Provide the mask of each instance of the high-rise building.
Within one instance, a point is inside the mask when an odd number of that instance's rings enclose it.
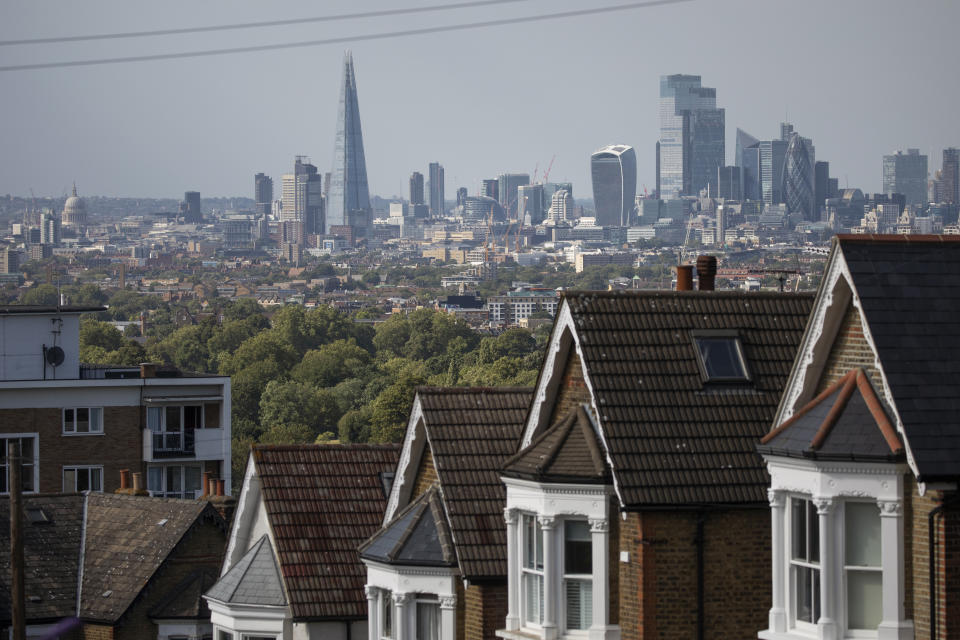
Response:
[[[819,209],[815,201],[815,150],[810,140],[801,136],[793,131],[793,126],[785,123],[780,127],[788,126],[790,138],[784,160],[782,191],[788,214],[800,214],[805,221],[819,221]]]
[[[326,214],[326,228],[348,226],[352,228],[351,237],[356,238],[365,237],[371,223],[372,216],[357,94],[357,86],[352,55],[347,51],[344,61],[343,80],[341,84],[334,154]]]
[[[273,179],[263,173],[256,173],[255,178],[254,193],[255,209],[258,214],[266,216],[270,214],[273,198]]]
[[[701,76],[679,74],[660,77],[660,93],[659,188],[663,199],[672,199],[684,195],[699,195],[701,189],[716,193],[718,168],[724,165],[725,147],[725,110],[716,108],[716,92],[715,88],[701,87]]]
[[[47,245],[59,245],[61,238],[61,221],[60,217],[52,213],[44,213],[41,215],[40,238],[40,244]]]
[[[883,157],[882,177],[883,181],[883,191],[888,194],[899,193],[904,195],[907,204],[917,205],[925,203],[927,194],[928,158],[920,153],[918,149],[908,149],[906,155],[900,151],[893,155],[887,155]]]
[[[757,201],[761,199],[760,178],[760,159],[759,146],[760,140],[738,128],[736,133],[735,166],[740,167],[741,191],[742,199]]]
[[[717,196],[722,199],[739,201],[742,200],[742,172],[741,167],[735,166],[723,166],[718,169],[718,189]]]
[[[565,189],[560,189],[553,193],[550,210],[550,218],[555,223],[568,222],[575,219],[575,204],[571,193]]]
[[[619,226],[624,227],[629,226],[635,198],[637,173],[635,152],[632,147],[625,145],[609,145],[594,152],[591,157],[591,168],[596,224],[603,227]]]
[[[427,187],[429,194],[429,213],[431,217],[442,217],[445,213],[445,196],[444,187],[445,179],[443,166],[437,162],[429,163],[428,172],[428,183]]]
[[[409,200],[411,205],[425,204],[424,195],[424,176],[419,172],[413,172],[410,177],[409,184]]]
[[[305,244],[307,235],[321,234],[325,233],[325,205],[323,193],[323,178],[314,165],[304,156],[297,156],[295,160],[294,173],[282,175],[282,199],[281,222],[285,226],[281,236],[285,238],[284,242],[301,245]]]
[[[496,179],[484,179],[481,184],[480,195],[485,197],[489,197],[499,201],[499,189],[498,191],[499,181]]]
[[[784,162],[789,141],[779,140],[760,141],[757,146],[759,154],[760,199],[767,205],[774,205],[783,203],[783,195],[782,191]]]
[[[498,176],[498,189],[499,201],[509,219],[516,219],[518,208],[518,188],[522,185],[526,185],[530,183],[530,178],[528,174],[513,174],[509,173]]]
[[[519,219],[524,220],[533,225],[539,224],[543,221],[546,211],[546,202],[544,198],[544,184],[533,184],[518,186],[518,205]]]
[[[814,170],[814,201],[817,214],[819,215],[820,210],[825,206],[826,199],[836,197],[831,190],[831,186],[829,172],[829,163],[825,161],[815,161]]]
[[[187,191],[184,195],[184,199],[181,205],[181,213],[186,223],[192,223],[197,224],[203,222],[201,211],[201,199],[200,192],[194,191]]]
[[[543,183],[544,197],[544,203],[547,208],[549,208],[554,193],[561,189],[566,189],[569,193],[571,197],[574,197],[573,182],[549,182]]]
[[[960,204],[960,149],[954,148],[948,148],[943,151],[943,159],[941,173],[941,187],[943,194],[943,201],[950,204]]]
[[[468,194],[466,187],[459,187],[457,190],[456,207],[462,207],[465,202],[466,198]]]

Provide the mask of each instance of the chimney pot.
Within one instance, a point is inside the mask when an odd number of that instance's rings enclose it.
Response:
[[[202,477],[203,477],[202,484],[202,493],[201,498],[206,498],[209,494],[209,489],[210,479],[211,473],[208,471],[204,471]]]
[[[136,493],[143,490],[142,479],[142,474],[138,472],[132,472],[133,485],[133,489]]]
[[[715,288],[715,279],[717,268],[717,258],[714,256],[704,255],[698,257],[696,265],[699,279],[699,291],[713,291]]]
[[[120,472],[120,489],[130,489],[130,469],[121,469]]]
[[[693,291],[693,265],[679,265],[676,267],[677,271],[677,280],[676,291]]]
[[[207,496],[216,496],[216,479],[212,477],[209,477],[207,483]]]
[[[140,366],[141,378],[145,379],[148,378],[152,378],[156,377],[157,363],[141,363]]]
[[[221,497],[225,495],[224,490],[224,481],[223,479],[219,479],[216,481],[217,485],[217,496]]]

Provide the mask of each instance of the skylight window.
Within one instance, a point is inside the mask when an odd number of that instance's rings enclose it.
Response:
[[[704,382],[744,382],[750,379],[739,337],[735,335],[694,335],[693,339],[697,348],[698,362]]]

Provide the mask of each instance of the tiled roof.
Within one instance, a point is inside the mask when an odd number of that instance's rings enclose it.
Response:
[[[209,620],[210,612],[203,594],[209,590],[217,581],[217,573],[211,568],[202,568],[194,571],[176,585],[149,614],[150,618],[159,620],[168,619]]]
[[[279,568],[268,535],[264,534],[216,583],[205,595],[210,599],[228,604],[258,605],[267,606],[286,606],[287,602],[281,581]]]
[[[47,518],[47,522],[33,523],[25,516],[23,525],[26,609],[27,619],[31,622],[54,620],[76,615],[77,581],[83,521],[83,496],[78,494],[61,495],[24,495],[23,502],[25,511],[40,509]],[[0,628],[10,619],[10,500],[5,498],[0,501],[0,584]]]
[[[442,492],[461,572],[464,578],[506,577],[506,528],[502,513],[506,503],[506,490],[500,479],[500,469],[504,461],[516,452],[533,391],[528,388],[425,388],[418,390],[429,443]]]
[[[395,565],[431,566],[456,566],[456,560],[449,529],[438,487],[433,485],[359,548],[363,558]]]
[[[820,459],[847,460],[903,460],[903,447],[865,372],[860,368],[852,370],[824,391],[793,416],[764,437],[758,447],[758,453]]]
[[[398,457],[398,447],[394,445],[357,445],[254,446],[253,455],[262,488],[262,493],[277,548],[277,554],[294,619],[359,619],[367,616],[367,603],[364,591],[366,572],[356,548],[379,528],[386,505],[380,474],[394,471]]]
[[[626,506],[764,502],[768,476],[754,445],[769,430],[812,305],[812,294],[721,292],[614,291],[610,292],[572,292],[565,295],[580,342],[584,363],[599,414],[598,419],[611,457],[616,484]],[[728,384],[704,383],[692,332],[706,330],[733,331],[739,337],[751,376],[750,383]]]
[[[609,483],[610,475],[589,416],[582,405],[568,412],[566,417],[540,435],[527,447],[506,461],[503,468],[503,475],[545,482]]]
[[[960,476],[960,346],[954,338],[960,330],[960,236],[858,236],[840,235],[836,239],[849,270],[868,330],[874,344],[903,426],[907,442],[921,479],[954,478]]]
[[[210,518],[221,526],[226,526],[217,511],[206,501],[156,498],[112,494],[90,493],[87,497],[87,521],[81,601],[81,618],[114,623],[125,612],[178,543],[201,518]]]

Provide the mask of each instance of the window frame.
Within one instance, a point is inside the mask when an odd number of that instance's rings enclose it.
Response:
[[[64,493],[75,493],[80,491],[77,487],[78,476],[74,475],[74,485],[73,489],[68,490],[65,485],[67,472],[71,470],[75,472],[84,471],[90,472],[93,471],[99,471],[99,489],[86,489],[89,491],[102,493],[104,490],[103,485],[104,473],[104,469],[103,465],[63,465],[61,474],[62,478],[62,485]],[[88,485],[92,484],[88,476]]]
[[[194,492],[202,492],[202,477],[204,466],[201,462],[196,463],[174,464],[151,464],[147,466],[147,489],[152,497],[163,497],[189,499],[195,499],[196,495],[187,497],[186,482],[186,468],[194,468],[199,470],[200,482],[200,487]],[[168,475],[170,469],[180,469],[179,477],[180,487],[180,491],[172,491],[167,489]],[[156,469],[161,471],[161,490],[151,489],[151,471]]]
[[[882,536],[879,505],[874,501],[852,498],[840,500],[842,507],[838,510],[836,527],[839,538],[836,542],[839,553],[838,565],[841,575],[838,601],[842,603],[842,609],[840,613],[844,624],[844,630],[846,637],[876,637],[876,630],[856,628],[850,626],[849,605],[849,584],[848,579],[849,573],[868,573],[879,574],[881,579],[881,599],[882,597],[882,577],[884,561],[882,553]],[[851,504],[863,504],[873,506],[877,511],[877,532],[881,537],[879,555],[880,565],[850,565],[847,561],[847,507]],[[880,621],[883,621],[882,603]]]
[[[100,406],[72,406],[70,407],[63,407],[61,412],[62,426],[62,435],[71,437],[78,436],[82,437],[89,436],[99,436],[104,435],[104,407]],[[80,409],[85,409],[88,413],[88,417],[87,422],[88,426],[87,431],[77,431],[78,419],[77,414]],[[99,421],[98,429],[93,430],[92,412],[98,412],[99,417]],[[68,429],[67,412],[72,412],[72,429]]]
[[[40,492],[39,485],[40,478],[39,475],[39,454],[40,442],[39,433],[35,432],[31,433],[18,433],[0,434],[0,447],[2,447],[2,453],[0,453],[0,472],[3,476],[3,483],[0,489],[0,495],[9,495],[9,466],[6,459],[9,440],[30,438],[34,441],[33,448],[33,459],[31,463],[24,462],[21,467],[22,479],[25,475],[26,467],[32,467],[32,489],[22,491],[23,494],[35,494]]]
[[[592,607],[592,598],[594,581],[593,572],[593,541],[588,518],[570,517],[559,521],[558,526],[562,527],[561,546],[561,569],[558,573],[560,580],[560,597],[557,604],[562,603],[562,623],[558,620],[559,627],[566,632],[587,632],[592,625],[593,614]],[[567,573],[567,525],[571,523],[583,523],[587,525],[587,529],[589,548],[590,574]],[[581,627],[572,627],[568,625],[570,609],[568,598],[567,586],[569,582],[589,583],[589,601],[590,613],[589,620]],[[581,619],[583,605],[581,603]]]
[[[742,339],[739,332],[734,330],[695,330],[690,332],[690,340],[694,350],[701,379],[704,384],[750,384],[753,380],[751,370],[743,346]],[[708,369],[699,341],[703,339],[724,339],[732,341],[743,373],[743,376],[711,376]]]
[[[521,625],[528,628],[542,629],[545,602],[545,568],[547,559],[544,555],[544,532],[536,514],[523,511],[520,515],[520,597],[519,603]],[[535,580],[540,587],[536,599],[538,606],[538,614],[535,621],[528,618],[528,579]],[[527,551],[530,533],[527,526],[528,521],[533,524],[533,532],[537,538],[533,547],[533,567],[527,567]],[[538,560],[540,564],[538,569]]]
[[[809,570],[819,586],[815,589],[811,583],[811,588],[817,596],[821,594],[824,569],[821,560],[822,541],[819,534],[819,515],[810,496],[798,494],[787,497],[787,521],[785,529],[785,556],[788,574],[788,618],[790,627],[806,633],[816,633],[817,621],[822,614],[820,600],[818,596],[811,602],[816,619],[812,621],[798,619],[798,574],[800,569]],[[794,511],[793,507],[796,502],[803,502],[806,520],[805,543],[807,557],[800,559],[794,557],[795,531]],[[817,544],[817,558],[815,562],[809,559],[811,530],[816,534]],[[812,513],[815,517],[811,528],[809,517]]]

